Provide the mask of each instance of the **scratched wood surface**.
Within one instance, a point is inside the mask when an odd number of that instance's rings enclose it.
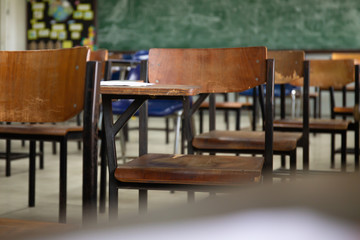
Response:
[[[15,122],[55,122],[64,121],[69,119],[82,111],[83,107],[85,76],[86,61],[88,50],[86,47],[76,47],[78,48],[55,50],[19,51],[0,51],[0,121]]]
[[[263,157],[248,157],[226,156],[185,155],[159,154],[146,154],[132,161],[125,165],[119,165],[115,172],[115,178],[124,182],[134,182],[161,183],[211,185],[233,185],[252,182],[259,182],[263,164]]]
[[[150,49],[149,56],[149,82],[159,84],[173,84],[196,85],[201,87],[201,93],[215,93],[238,92],[246,90],[255,86],[266,82],[266,67],[267,49],[264,47],[251,47],[249,48],[230,48],[208,49]]]
[[[101,86],[100,91],[101,94],[128,95],[134,95],[157,96],[193,96],[199,94],[200,87],[198,86],[173,85],[159,84],[152,85],[139,87],[129,86]]]
[[[303,64],[305,56],[304,51],[284,51],[279,50],[277,51],[268,51],[268,58],[272,58],[275,59],[275,84],[282,84],[289,83],[296,80],[303,80]]]

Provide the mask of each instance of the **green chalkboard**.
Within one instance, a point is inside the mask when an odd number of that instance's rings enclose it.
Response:
[[[318,50],[349,49],[360,49],[360,0],[354,0],[105,0],[98,3],[98,45],[102,48],[121,51],[147,49],[156,47],[177,48],[239,47],[244,46],[266,46],[272,49],[308,49]]]

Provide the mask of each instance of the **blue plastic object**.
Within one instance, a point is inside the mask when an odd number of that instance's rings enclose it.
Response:
[[[292,90],[299,90],[300,88],[301,87],[297,87],[290,84],[285,84],[285,96],[289,96],[291,94]],[[280,97],[281,95],[281,88],[279,84],[275,84],[274,89],[274,97]],[[249,89],[239,93],[240,95],[245,96],[253,96],[253,89]],[[266,94],[266,87],[264,87],[264,94]]]
[[[167,100],[149,99],[148,102],[148,116],[158,116],[156,117],[167,116],[173,114],[178,111],[182,110],[183,104],[181,100]],[[124,99],[117,101],[112,104],[114,114],[122,114],[126,110],[133,100],[129,99]],[[139,65],[136,67],[131,69],[127,77],[127,80],[140,80],[140,67]],[[133,56],[132,60],[144,60],[148,59],[148,51],[143,50],[136,52]],[[119,72],[113,72],[111,79],[119,79]],[[138,113],[134,114],[138,116]]]
[[[177,111],[181,110],[183,106],[182,101],[174,100],[162,100],[152,99],[148,101],[148,115],[151,116],[159,116],[157,117],[166,116],[174,113]],[[117,101],[112,104],[114,114],[123,114],[125,110],[129,107],[133,100],[129,99],[122,99],[124,100]],[[138,113],[134,114],[138,116]]]

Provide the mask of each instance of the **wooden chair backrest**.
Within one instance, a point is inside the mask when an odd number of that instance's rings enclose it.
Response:
[[[89,57],[88,61],[95,61],[104,62],[108,60],[108,50],[106,49],[98,49],[100,50],[91,51]]]
[[[102,75],[101,73],[102,78],[104,78],[105,68],[105,61],[109,60],[108,59],[108,50],[106,49],[98,49],[100,50],[91,51],[89,55],[89,61],[97,61],[102,63],[101,67],[102,71]]]
[[[264,47],[249,47],[245,48],[228,48],[206,49],[150,49],[148,62],[149,82],[159,84],[171,84],[194,85],[201,86],[201,93],[215,93],[238,92],[249,89],[266,82],[266,67],[267,49]]]
[[[358,64],[360,63],[360,53],[332,53],[331,58],[331,59],[335,60],[348,59],[354,59],[357,65]]]
[[[291,51],[281,50],[275,51],[277,50],[268,51],[268,58],[275,59],[275,84],[282,84],[291,83],[292,81],[301,80],[302,82],[303,76],[303,70],[304,72],[303,64],[305,56],[304,51],[297,50]]]
[[[350,83],[354,81],[355,75],[355,71],[354,67],[355,61],[352,59],[346,59],[342,60],[309,60],[310,71],[309,80],[310,80],[309,85],[315,87],[328,88],[332,87],[337,88],[341,88]],[[302,81],[295,81],[291,83],[298,86],[302,86]]]
[[[65,121],[69,119],[82,111],[84,104],[84,91],[85,83],[86,63],[88,51],[88,47],[77,47],[69,49],[45,50],[21,51],[0,51],[0,87],[1,91],[0,110],[0,121],[13,122],[56,122]]]

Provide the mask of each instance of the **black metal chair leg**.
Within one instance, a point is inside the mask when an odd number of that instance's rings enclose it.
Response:
[[[40,169],[44,169],[44,143],[45,142],[41,141],[39,143],[39,161]]]
[[[291,175],[295,175],[296,173],[297,164],[296,157],[296,148],[295,150],[290,152],[290,173]]]
[[[197,110],[199,111],[199,132],[200,134],[203,133],[203,110],[201,109]]]
[[[35,178],[36,164],[35,160],[36,156],[36,142],[34,141],[30,141],[29,150],[30,154],[29,159],[29,196],[28,203],[29,207],[34,207],[35,205]]]
[[[241,110],[239,109],[237,110],[236,111],[236,126],[235,126],[237,131],[240,130],[241,122]]]
[[[281,167],[284,168],[286,167],[286,157],[283,153],[281,156]]]
[[[106,174],[107,168],[107,161],[106,157],[105,144],[104,137],[102,137],[100,151],[100,158],[101,163],[100,172],[100,192],[99,209],[100,213],[104,213],[105,211],[106,192],[106,180],[107,172]]]
[[[10,157],[11,153],[11,140],[6,140],[6,177],[10,177],[11,175],[11,161]]]
[[[52,151],[53,155],[56,155],[57,153],[57,148],[56,143],[54,140],[52,143]]]
[[[166,139],[166,144],[170,143],[169,142],[169,134],[170,130],[169,125],[169,119],[167,116],[165,119],[165,125]]]
[[[60,180],[59,201],[59,222],[62,223],[66,223],[66,212],[67,192],[67,139],[65,138],[61,140],[60,145]]]
[[[109,220],[117,220],[118,216],[118,190],[117,185],[115,181],[116,181],[115,179],[111,179],[111,177],[110,176],[109,185]]]
[[[182,117],[181,124],[182,128],[180,129],[182,129],[181,134],[181,154],[184,154],[185,152],[185,132],[183,126],[184,128],[184,120]]]
[[[359,123],[357,123],[359,122],[355,123],[355,152],[354,150],[355,156],[355,171],[359,171],[359,156],[360,152],[359,154],[360,142],[360,138],[359,140],[360,134]]]
[[[345,145],[347,145],[347,141],[346,137],[347,137],[346,131],[344,131],[341,135],[341,170],[342,172],[346,172],[346,156],[347,158],[346,150],[347,146]]]
[[[146,190],[139,190],[139,213],[142,214],[146,213],[148,208],[148,191]]]
[[[318,102],[316,97],[312,100],[314,100],[313,104],[314,112],[313,114],[314,118],[317,118],[317,108]]]
[[[335,166],[335,135],[333,132],[331,135],[331,166],[329,167],[334,168]]]

